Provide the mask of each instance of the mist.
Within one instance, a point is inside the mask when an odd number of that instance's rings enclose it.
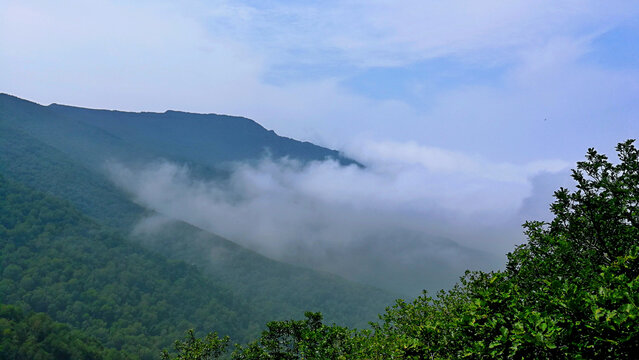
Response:
[[[331,159],[306,163],[287,158],[274,159],[268,156],[257,162],[230,164],[228,177],[213,179],[194,174],[187,165],[161,160],[140,167],[112,161],[106,165],[112,181],[132,195],[136,202],[170,219],[180,220],[225,237],[245,247],[275,259],[333,273],[409,296],[417,295],[422,289],[433,291],[449,287],[467,270],[494,270],[503,266],[506,253],[523,240],[521,225],[525,220],[549,218],[548,207],[553,190],[567,183],[567,163],[557,160],[538,161],[524,164],[494,163],[477,156],[411,143],[382,143],[364,142],[352,147],[347,154],[367,166],[343,166]],[[146,219],[139,225],[146,232],[161,228],[166,220]]]

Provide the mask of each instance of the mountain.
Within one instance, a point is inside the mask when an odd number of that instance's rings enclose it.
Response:
[[[303,163],[315,160],[332,159],[342,164],[362,165],[341,155],[336,151],[279,136],[247,118],[210,114],[197,114],[173,111],[161,113],[94,110],[55,104],[44,106],[8,95],[0,95],[0,127],[7,149],[4,155],[6,167],[21,172],[15,165],[40,163],[29,171],[47,170],[35,175],[16,174],[18,181],[32,180],[28,185],[72,201],[79,209],[103,223],[115,227],[128,234],[145,218],[153,215],[153,211],[147,210],[132,201],[133,194],[124,193],[126,186],[116,187],[112,181],[114,170],[106,164],[117,164],[136,173],[135,178],[146,169],[168,162],[178,169],[188,168],[189,180],[208,182],[214,180],[221,187],[232,187],[234,164],[256,163],[266,156],[276,159],[284,157]],[[432,292],[450,286],[466,268],[480,268],[487,263],[495,263],[488,254],[463,246],[451,240],[416,231],[411,232],[400,226],[366,230],[363,236],[352,236],[337,249],[327,249],[322,241],[300,241],[285,250],[277,250],[265,253],[287,263],[330,273],[413,297],[425,288]],[[182,226],[177,234],[166,233],[176,227],[167,227],[152,237],[166,237],[163,241],[135,238],[172,258],[176,254],[208,271],[215,267],[218,276],[227,276],[227,272],[219,270],[225,262],[219,259],[212,264],[201,253],[210,254],[225,246],[218,244],[221,237],[213,235],[197,253],[186,255],[193,247],[184,245],[200,238],[201,228]],[[179,218],[211,231],[224,231],[222,226],[207,226],[208,218],[201,221],[186,215]],[[226,231],[226,235],[248,247],[256,241]],[[168,202],[152,209],[178,216]],[[264,280],[264,273],[250,268],[237,270],[243,274],[254,274]],[[237,222],[249,228],[252,220],[238,218]],[[292,287],[298,288],[307,281],[293,281]],[[184,250],[165,251],[183,245]],[[296,302],[295,297],[287,297],[289,302]],[[12,158],[22,160],[13,165]],[[232,193],[240,199],[244,194]],[[149,180],[154,181],[158,176],[152,175]],[[332,321],[331,313],[326,313],[327,318]],[[258,246],[257,251],[266,251]]]
[[[184,161],[194,162],[214,167],[226,162],[254,160],[267,154],[275,158],[289,157],[305,161],[333,158],[344,164],[356,163],[340,155],[337,151],[324,148],[308,142],[303,142],[279,136],[272,130],[267,130],[254,121],[243,117],[213,114],[201,114],[173,111],[161,113],[143,112],[139,113],[116,111],[87,109],[55,104],[51,104],[47,108],[57,115],[80,120],[84,123],[94,126],[130,143],[134,143],[151,150],[155,153]]]
[[[3,273],[0,302],[18,304],[26,309],[45,312],[56,321],[68,323],[97,337],[104,345],[129,351],[135,348],[156,349],[189,327],[231,335],[240,340],[255,335],[266,321],[279,318],[299,317],[307,310],[324,312],[328,320],[351,326],[363,326],[394,299],[395,295],[370,286],[357,284],[334,275],[272,260],[221,237],[180,221],[167,221],[158,232],[133,231],[142,219],[161,215],[139,206],[109,180],[103,168],[105,160],[116,159],[130,163],[167,159],[187,164],[200,173],[209,176],[224,176],[226,163],[234,161],[255,161],[268,152],[271,156],[285,156],[303,161],[333,158],[345,164],[355,163],[335,151],[277,136],[248,119],[215,115],[200,115],[172,112],[162,113],[129,113],[75,108],[58,105],[44,106],[8,95],[0,94],[0,174],[4,190],[3,203],[16,197],[23,199],[7,207],[7,214],[17,208],[22,210],[12,215],[11,226],[4,224],[3,240],[7,243],[2,252],[3,269],[10,264],[17,264],[10,278]],[[144,295],[178,308],[177,299],[162,299],[156,288],[171,295],[170,285],[173,281],[190,311],[168,316],[161,326],[148,319],[138,319],[131,313]],[[92,278],[82,271],[99,268],[96,258],[109,265],[102,269],[106,283],[89,283],[83,291],[67,289],[67,284]],[[104,306],[84,294],[92,288],[113,301],[110,321],[100,317]],[[145,286],[125,282],[124,288],[118,281],[123,265]],[[139,121],[158,131],[126,130],[126,123]],[[53,234],[48,229],[68,222],[74,224]],[[52,278],[43,283],[38,280],[45,274],[57,274]],[[168,137],[175,143],[171,146],[160,146]],[[110,334],[121,334],[113,338],[99,329],[111,329]],[[135,332],[152,340],[136,340]],[[123,298],[119,292],[132,293],[132,298]],[[14,231],[27,231],[15,239]],[[156,278],[172,279],[167,284]],[[191,130],[179,129],[186,123]],[[50,212],[62,217],[47,217]],[[189,131],[195,134],[193,139],[188,138]],[[24,280],[29,273],[32,281]],[[24,230],[35,226],[38,230]]]
[[[218,168],[230,162],[253,161],[269,155],[274,158],[286,157],[303,161],[333,159],[343,164],[351,164],[356,162],[340,155],[337,151],[279,136],[272,131],[267,130],[255,122],[246,118],[212,114],[197,114],[173,111],[161,113],[139,112],[140,113],[89,109],[54,104],[44,106],[5,94],[0,94],[0,112],[3,122],[57,148],[71,157],[89,167],[101,167],[104,160],[110,159],[144,161],[160,158],[187,163],[202,167]]]

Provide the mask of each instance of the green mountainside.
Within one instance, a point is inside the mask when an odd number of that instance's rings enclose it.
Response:
[[[162,346],[167,346],[172,338],[177,338],[188,328],[220,330],[239,339],[245,338],[259,329],[254,310],[248,307],[248,301],[235,295],[224,285],[205,277],[194,267],[181,262],[171,261],[142,248],[85,216],[66,202],[0,177],[0,217],[1,259],[0,298],[2,303],[15,304],[25,309],[49,314],[54,320],[75,326],[98,338],[106,346],[122,349],[132,354],[144,354],[147,359]]]
[[[195,264],[210,277],[223,282],[240,296],[244,296],[269,310],[262,313],[277,317],[297,317],[311,306],[313,310],[324,312],[329,320],[341,323],[360,326],[365,325],[368,318],[381,310],[394,296],[380,290],[346,281],[336,276],[302,268],[275,261],[239,246],[225,239],[182,222],[173,222],[154,234],[139,234],[134,237],[136,242],[176,260],[185,260],[190,264]],[[85,214],[104,224],[128,234],[139,220],[150,213],[129,200],[127,196],[107,180],[99,170],[84,165],[56,148],[28,135],[22,130],[14,128],[0,118],[0,174],[33,188],[67,200]],[[211,262],[214,251],[224,251],[224,256],[217,256]]]
[[[84,122],[84,110],[59,106],[43,106],[0,93],[0,174],[3,178],[2,218],[11,217],[3,226],[1,258],[3,279],[0,302],[18,304],[26,310],[45,312],[56,321],[67,323],[84,330],[107,346],[146,356],[177,337],[190,327],[232,335],[235,342],[256,335],[266,321],[279,318],[299,318],[305,310],[322,311],[330,321],[352,326],[364,326],[396,296],[381,290],[347,281],[337,276],[271,260],[223,238],[182,222],[172,221],[157,233],[131,233],[138,221],[154,214],[132,202],[129,197],[109,181],[102,169],[103,162],[110,158],[121,158],[134,162],[163,158],[176,160],[182,158],[180,151],[162,152],[149,141],[143,141],[124,134],[115,135],[93,124],[96,120]],[[332,157],[348,163],[335,152],[312,145],[278,137],[246,119],[223,117],[221,122],[240,120],[253,132],[263,132],[270,143],[269,154],[283,154],[304,160]],[[224,169],[190,160],[189,166],[208,174],[221,174]],[[249,155],[234,154],[228,146],[225,160],[239,160]],[[185,305],[180,305],[175,293],[168,286],[176,282],[180,285],[174,288]],[[171,314],[162,313],[173,307],[185,309]],[[255,156],[263,156],[252,138]],[[149,316],[143,320],[134,314],[138,311]],[[278,138],[288,145],[278,148]],[[90,277],[99,269],[101,278]],[[112,112],[130,117],[137,114]],[[162,321],[155,324],[152,313]],[[122,269],[131,275],[122,278]],[[98,295],[107,302],[96,301]]]
[[[168,161],[179,169],[186,167],[191,178],[205,182],[217,179],[221,187],[233,187],[225,182],[237,162],[256,162],[268,156],[274,159],[285,157],[303,162],[330,158],[345,164],[357,163],[333,150],[279,136],[247,118],[210,114],[197,114],[172,111],[161,113],[143,113],[87,109],[54,104],[45,106],[0,93],[0,132],[11,154],[4,154],[6,167],[14,168],[22,165],[9,163],[21,156],[25,163],[36,164],[29,169],[40,172],[27,180],[19,173],[13,179],[71,201],[79,209],[104,224],[116,227],[127,234],[140,219],[151,214],[130,201],[131,196],[113,185],[113,166],[109,177],[108,164],[116,164],[136,172]],[[314,251],[302,240],[294,256],[281,257],[277,260],[316,270],[332,272],[346,278],[379,287],[394,293],[416,295],[425,287],[432,290],[451,285],[466,266],[477,268],[494,262],[489,254],[463,246],[453,240],[398,228],[375,231],[356,241],[348,241],[340,251],[321,251],[323,244],[316,244],[320,251]],[[63,171],[55,186],[45,179],[51,176],[43,168],[51,168],[53,163],[73,171]],[[201,230],[193,228],[191,234],[185,234],[183,227],[178,234],[165,234],[170,239],[198,239]],[[283,288],[302,289],[308,281],[296,281],[282,281]],[[283,297],[293,304],[301,292],[284,290]],[[440,253],[458,253],[458,261],[441,260]],[[328,308],[321,308],[328,319],[337,319]],[[252,267],[238,272],[264,274]],[[218,237],[214,236],[208,242],[211,247],[216,247]],[[396,249],[413,249],[408,257]],[[263,298],[271,298],[275,295],[267,292]],[[360,254],[355,262],[351,254]],[[197,265],[210,265],[196,260]],[[183,246],[182,241],[174,246]],[[167,252],[164,246],[159,251]],[[160,243],[151,241],[149,245]]]
[[[109,226],[126,231],[134,226],[145,213],[143,208],[133,203],[118,189],[96,171],[71,160],[65,153],[30,136],[23,131],[9,127],[0,116],[0,173],[33,188],[67,200],[85,214]]]
[[[397,296],[372,287],[347,281],[337,276],[275,261],[243,248],[232,242],[184,223],[175,221],[162,225],[158,230],[151,233],[139,233],[134,235],[135,239],[169,258],[184,260],[188,263],[197,265],[204,273],[225,283],[238,295],[251,301],[260,311],[264,323],[269,320],[295,317],[299,317],[306,311],[311,309],[325,313],[328,321],[360,327],[365,327],[375,313],[384,309],[385,305],[394,300]],[[189,242],[179,241],[183,237],[189,238]]]
[[[106,348],[94,338],[87,335],[83,332],[64,324],[53,321],[49,316],[43,313],[24,312],[21,308],[15,306],[0,304],[0,353],[2,359],[11,360],[27,360],[31,359],[48,360],[66,359],[71,360],[122,360],[132,358],[127,353],[110,348]]]
[[[0,93],[0,114],[4,123],[58,149],[86,166],[100,168],[105,160],[112,159],[123,161],[146,161],[159,158],[206,167],[210,170],[229,162],[258,160],[267,155],[274,158],[287,157],[304,161],[332,158],[346,164],[356,162],[342,156],[336,151],[323,148],[313,144],[279,136],[247,118],[210,114],[196,114],[172,111],[161,113],[140,113],[87,109],[54,104],[45,106]]]
[[[268,131],[256,122],[242,117],[212,114],[200,114],[175,111],[167,111],[163,113],[144,112],[140,113],[89,109],[53,104],[46,108],[57,115],[73,119],[79,119],[84,123],[94,126],[130,143],[135,143],[156,153],[164,153],[170,157],[180,160],[193,161],[204,165],[215,166],[223,162],[253,160],[268,154],[274,158],[289,157],[304,161],[332,158],[345,164],[354,163],[354,161],[343,157],[336,151],[323,148],[308,142],[302,142],[279,136],[273,131]]]

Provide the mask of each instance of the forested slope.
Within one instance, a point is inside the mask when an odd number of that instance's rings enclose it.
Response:
[[[302,268],[271,260],[225,239],[179,221],[172,221],[159,231],[141,234],[129,238],[151,250],[156,251],[174,260],[183,260],[190,264],[195,264],[211,279],[220,282],[258,309],[255,313],[256,321],[261,323],[274,318],[285,318],[299,316],[309,309],[323,312],[329,320],[353,326],[364,326],[370,317],[382,310],[395,296],[378,289],[353,283],[333,275]],[[9,178],[68,201],[84,214],[125,234],[129,234],[139,220],[152,213],[131,202],[124,193],[111,184],[99,171],[79,164],[61,151],[9,126],[0,120],[0,172]]]
[[[5,303],[18,305],[27,310],[47,313],[57,321],[70,324],[99,339],[104,345],[150,358],[189,328],[204,330],[224,329],[225,333],[240,339],[254,333],[259,327],[245,299],[238,298],[225,286],[201,275],[196,268],[180,262],[171,262],[129,242],[83,215],[66,202],[33,190],[0,177],[0,251],[1,257],[0,300]]]
[[[310,309],[324,313],[328,321],[351,326],[366,327],[371,318],[384,309],[386,305],[394,300],[397,296],[373,287],[351,282],[332,274],[316,271],[275,261],[243,248],[234,243],[184,223],[175,221],[162,224],[150,233],[138,233],[132,237],[170,258],[181,259],[196,265],[204,272],[230,285],[235,293],[250,300],[255,308],[259,308],[259,314],[263,323],[273,319],[297,318]],[[183,238],[188,238],[190,242],[178,241]]]
[[[74,329],[67,325],[53,321],[49,316],[43,313],[25,312],[20,308],[16,306],[0,304],[0,358],[7,360],[57,360],[61,359],[74,360],[123,360],[133,358],[126,353],[102,346],[96,339],[79,330]]]
[[[0,118],[0,174],[38,190],[66,200],[73,204],[78,210],[106,225],[127,232],[136,224],[145,213],[144,209],[130,201],[124,193],[118,189],[96,170],[84,166],[74,161],[63,152],[30,136],[22,130],[14,129]]]
[[[183,280],[191,284],[205,281],[237,300],[226,304],[226,311],[249,316],[255,326],[236,321],[226,323],[201,321],[174,322],[176,334],[181,333],[191,326],[238,336],[257,335],[260,325],[273,318],[300,317],[305,310],[322,311],[330,321],[353,326],[363,326],[393,299],[394,295],[372,287],[360,285],[330,274],[301,268],[272,260],[241,247],[230,241],[179,221],[153,234],[130,234],[139,220],[154,213],[134,204],[127,195],[111,183],[103,170],[104,160],[112,159],[136,162],[178,158],[183,155],[157,150],[143,141],[137,143],[126,140],[84,120],[81,109],[40,105],[0,93],[0,174],[4,177],[3,184],[11,184],[11,190],[43,192],[52,196],[46,214],[70,211],[83,219],[70,235],[63,232],[52,236],[57,240],[44,247],[39,237],[46,236],[38,232],[22,234],[29,247],[16,246],[13,237],[1,255],[7,267],[20,253],[20,272],[9,280],[14,287],[4,293],[11,296],[11,303],[23,302],[27,309],[31,309],[32,294],[50,291],[48,283],[31,284],[30,288],[21,286],[22,277],[47,272],[58,274],[59,259],[64,259],[67,267],[75,267],[74,261],[90,261],[79,256],[83,251],[96,251],[105,267],[140,254],[152,255],[153,261],[138,263],[136,271],[141,274],[146,266],[152,266],[147,276],[173,273],[176,268],[190,269]],[[40,308],[57,320],[77,325],[85,320],[69,316],[60,318],[61,310],[78,302],[87,305],[83,310],[89,313],[100,310],[104,304],[77,299],[84,291],[71,292],[66,298],[45,297],[37,302],[42,306],[49,301],[63,301],[55,307]],[[310,146],[285,138],[282,143],[295,144],[299,156],[338,156],[335,152],[312,145],[310,153],[305,151]],[[271,148],[279,143],[278,137],[247,119],[239,119],[259,137],[271,138]],[[117,240],[119,248],[104,252],[89,249],[99,245],[103,235]],[[189,165],[201,174],[223,175],[223,170],[197,163],[190,159]],[[18,205],[24,213],[40,214],[38,203],[26,198]],[[122,317],[118,327],[137,326],[138,319],[131,315]],[[25,225],[19,229],[30,228],[32,220],[60,223],[68,219],[43,219],[37,217],[24,219]],[[82,283],[84,272],[65,273],[66,281],[76,280]],[[195,122],[204,126],[210,117],[179,113],[182,117],[196,116]],[[198,311],[198,318],[211,318],[220,315],[208,310]],[[161,340],[153,339],[144,344],[156,348]],[[82,229],[88,224],[100,231],[88,233]],[[92,246],[88,249],[74,244],[85,241]],[[135,118],[138,113],[113,113]],[[55,291],[66,293],[67,289],[58,284]],[[85,323],[87,327],[100,328],[99,324]],[[228,153],[235,159],[241,159],[241,154]],[[139,294],[156,289],[152,289],[139,288]],[[224,256],[213,256],[219,250],[224,250]],[[129,298],[116,298],[118,305]],[[54,258],[49,258],[51,250],[56,249]],[[223,123],[236,118],[223,117]],[[128,257],[123,255],[128,251],[133,251]],[[66,256],[66,250],[75,255]],[[149,307],[147,313],[157,310]],[[122,340],[122,346],[131,342]],[[279,151],[284,154],[286,145]],[[57,204],[64,207],[56,210]]]

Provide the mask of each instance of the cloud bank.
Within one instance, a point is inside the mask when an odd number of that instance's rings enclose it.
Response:
[[[539,192],[551,191],[534,179],[545,174],[556,174],[567,167],[559,160],[518,165],[505,163],[494,164],[482,158],[414,144],[386,143],[367,143],[360,148],[367,167],[343,166],[330,160],[305,164],[289,159],[264,159],[257,164],[238,163],[233,166],[228,179],[218,180],[197,178],[183,165],[162,161],[135,168],[112,162],[107,167],[114,182],[133,195],[137,202],[170,218],[179,219],[223,236],[244,246],[276,259],[324,270],[406,294],[415,295],[424,288],[432,291],[449,286],[467,269],[495,269],[503,264],[504,254],[523,239],[521,233],[522,215],[543,215],[547,206],[525,200]],[[147,228],[154,221],[146,221]]]

